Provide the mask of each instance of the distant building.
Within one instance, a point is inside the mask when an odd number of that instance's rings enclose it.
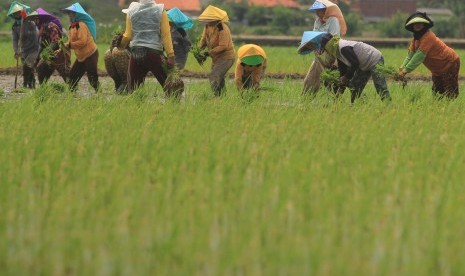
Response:
[[[289,8],[299,9],[301,7],[300,6],[296,1],[292,0],[249,0],[245,2],[248,2],[250,6],[259,6],[268,7],[283,6]]]
[[[388,19],[393,15],[398,12],[409,14],[416,12],[417,8],[417,0],[350,0],[350,7],[351,11],[358,12],[362,15],[363,19],[367,21],[382,21]]]
[[[274,7],[279,6],[288,7],[286,8],[300,9],[301,7],[298,3],[297,1],[293,0],[225,0],[225,2],[240,3],[246,3],[250,6],[259,6],[271,8]],[[208,4],[207,0],[204,4]]]
[[[180,10],[190,16],[199,16],[202,10],[200,0],[166,0],[164,1],[157,1],[157,3],[161,3],[165,5],[165,9],[168,10],[175,7],[179,8]],[[119,6],[123,8],[126,8],[130,4],[131,0],[119,0]]]

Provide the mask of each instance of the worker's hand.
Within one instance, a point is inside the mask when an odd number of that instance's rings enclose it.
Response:
[[[404,69],[402,67],[396,75],[395,75],[394,79],[397,81],[402,81],[404,80],[407,73],[408,72]]]
[[[167,61],[167,65],[169,69],[174,68],[175,64],[175,57],[173,56],[169,57],[168,57],[166,61]]]
[[[349,79],[345,76],[341,76],[343,77],[340,77],[339,81],[340,87],[346,87],[349,81]]]

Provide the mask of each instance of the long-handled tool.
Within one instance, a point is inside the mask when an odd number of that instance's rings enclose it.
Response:
[[[21,18],[20,33],[20,35],[18,45],[18,55],[16,59],[17,60],[16,65],[15,79],[14,86],[14,90],[16,90],[17,86],[17,81],[19,69],[19,59],[21,58],[22,52],[22,45],[23,27],[24,20],[25,19]]]

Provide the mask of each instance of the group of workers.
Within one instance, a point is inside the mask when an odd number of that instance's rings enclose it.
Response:
[[[97,68],[99,53],[96,44],[96,26],[94,20],[78,2],[62,10],[69,15],[70,22],[67,41],[63,39],[63,29],[58,18],[40,8],[31,13],[28,6],[15,1],[11,4],[8,15],[14,18],[15,22],[12,29],[15,58],[20,58],[23,66],[24,87],[34,88],[35,84],[34,70],[37,70],[39,83],[46,82],[56,69],[73,91],[82,77],[86,72],[90,84],[97,91],[99,87]],[[143,84],[148,73],[151,72],[162,86],[166,94],[170,95],[170,87],[165,85],[171,68],[183,69],[192,45],[186,32],[193,26],[193,20],[176,8],[166,11],[163,4],[158,4],[153,0],[140,0],[130,4],[128,8],[121,11],[126,15],[126,28],[124,32],[116,34],[104,58],[107,71],[114,81],[117,93],[132,92]],[[340,74],[339,82],[334,92],[339,95],[347,88],[351,91],[351,102],[355,101],[361,94],[370,78],[382,100],[391,100],[384,75],[377,70],[377,66],[384,64],[384,58],[379,50],[363,42],[347,40],[342,38],[346,33],[347,27],[342,13],[338,6],[329,0],[316,0],[309,10],[316,15],[313,31],[305,32],[298,50],[300,54],[315,53],[315,58],[304,80],[304,93],[313,94],[320,89],[321,75],[324,70],[338,70]],[[204,50],[205,58],[210,56],[212,63],[209,78],[211,89],[215,96],[224,95],[226,74],[236,61],[235,84],[240,92],[250,89],[257,90],[264,75],[267,65],[267,56],[263,48],[254,44],[246,44],[239,48],[236,55],[230,30],[228,25],[229,19],[225,11],[210,4],[197,19],[205,24],[201,37],[196,47]],[[396,75],[396,80],[402,80],[422,63],[432,72],[433,92],[441,97],[456,98],[459,93],[458,77],[460,65],[459,56],[429,29],[435,24],[425,13],[417,12],[408,17],[405,24],[406,29],[414,34],[408,50],[408,54]],[[73,50],[76,58],[71,67],[71,50]]]

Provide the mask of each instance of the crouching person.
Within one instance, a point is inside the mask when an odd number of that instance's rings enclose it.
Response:
[[[267,63],[267,59],[265,51],[259,46],[254,44],[246,44],[238,49],[238,57],[235,70],[235,83],[238,90],[242,93],[243,90],[250,89],[258,89],[260,85],[260,82],[264,75],[266,69]]]
[[[169,87],[164,86],[167,79],[167,69],[175,66],[174,52],[171,37],[169,21],[163,4],[157,4],[152,0],[139,0],[139,2],[133,2],[127,11],[126,30],[123,36],[121,44],[119,48],[123,49],[127,47],[130,42],[131,49],[131,55],[129,63],[129,73],[128,77],[129,87],[129,92],[131,93],[144,83],[146,75],[151,71],[162,86],[167,95],[171,94]],[[166,52],[167,58],[163,55],[163,49]]]
[[[115,35],[113,39],[111,44],[110,49],[105,52],[104,59],[105,67],[108,74],[113,80],[115,85],[115,89],[117,94],[123,94],[127,92],[128,83],[127,82],[127,75],[129,64],[130,57],[130,53],[128,49],[119,49],[118,47],[121,43],[121,41],[124,33],[120,33]]]
[[[453,49],[449,47],[430,30],[434,25],[433,21],[424,13],[416,12],[406,20],[405,29],[413,33],[413,37],[408,50],[408,54],[401,67],[398,75],[399,79],[403,79],[407,73],[409,73],[416,69],[422,63],[431,71],[433,83],[433,93],[440,98],[445,97],[451,99],[455,99],[459,94],[459,85],[458,78],[460,67],[460,60],[459,56]]]
[[[39,7],[37,10],[29,15],[27,19],[34,22],[39,30],[39,38],[40,44],[39,59],[37,65],[37,72],[40,85],[48,81],[55,70],[59,71],[58,72],[65,82],[67,82],[70,70],[71,60],[71,52],[65,48],[63,43],[61,40],[63,36],[62,29],[62,25],[58,18],[52,15],[43,9]]]
[[[328,33],[321,37],[319,53],[325,52],[337,60],[340,74],[340,78],[338,94],[342,94],[347,86],[351,92],[351,102],[353,103],[355,99],[359,98],[369,79],[372,78],[376,91],[382,100],[391,100],[385,77],[376,71],[376,65],[384,65],[384,59],[380,51],[372,46],[362,42],[346,40]]]

